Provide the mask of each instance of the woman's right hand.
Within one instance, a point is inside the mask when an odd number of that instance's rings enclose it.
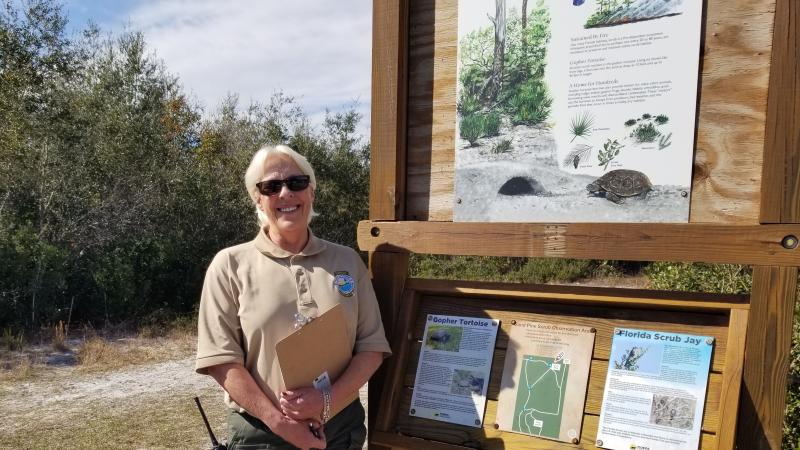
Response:
[[[313,421],[304,420],[298,421],[283,415],[275,423],[270,425],[271,430],[286,441],[295,446],[303,450],[318,449],[325,449],[327,445],[323,427]],[[310,424],[314,426],[320,437],[315,437],[310,428]]]

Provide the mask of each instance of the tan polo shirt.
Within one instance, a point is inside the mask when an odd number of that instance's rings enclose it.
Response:
[[[346,326],[354,353],[365,351],[383,352],[388,356],[391,351],[386,339],[375,294],[365,265],[357,253],[349,248],[319,239],[309,232],[309,241],[301,253],[294,255],[274,245],[263,228],[253,241],[222,250],[214,258],[207,271],[200,301],[198,325],[198,346],[195,369],[198,373],[207,374],[207,368],[219,364],[235,362],[242,363],[274,404],[278,405],[278,397],[284,386],[275,351],[276,343],[294,331],[295,314],[299,312],[308,317],[316,317],[341,302],[345,308]],[[225,400],[229,407],[244,412],[226,393]]]

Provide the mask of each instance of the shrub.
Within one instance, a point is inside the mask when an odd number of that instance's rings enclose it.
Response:
[[[667,116],[663,114],[660,114],[654,118],[655,122],[659,125],[663,125],[666,124],[669,120],[668,116]]]
[[[467,115],[462,117],[460,124],[460,134],[461,138],[469,142],[470,146],[474,146],[483,133],[483,126],[484,122],[481,116],[475,115]]]
[[[637,120],[635,119],[630,119],[625,122],[625,126],[628,127],[635,125],[637,122]]]
[[[654,124],[648,122],[639,124],[633,131],[631,135],[637,142],[641,143],[650,142],[654,142],[657,137],[661,134],[656,128]]]
[[[21,350],[25,344],[24,334],[20,331],[16,333],[9,327],[3,328],[2,340],[3,346],[9,351]]]
[[[548,118],[553,99],[549,94],[546,87],[542,81],[534,79],[525,84],[514,94],[509,99],[507,108],[512,116],[512,123],[517,124],[534,125],[543,122]]]
[[[752,285],[752,274],[748,267],[737,265],[723,265],[696,263],[677,263],[655,262],[645,268],[645,273],[649,278],[651,287],[657,289],[702,292],[729,293],[733,294],[748,293]]]
[[[472,115],[476,114],[481,108],[481,105],[477,97],[464,92],[462,94],[457,104],[457,112],[463,116]]]
[[[483,116],[483,134],[488,137],[498,136],[500,132],[501,120],[500,114],[496,112],[491,112]]]
[[[512,146],[512,141],[509,139],[502,139],[495,143],[492,147],[491,152],[495,154],[505,153],[511,150]]]

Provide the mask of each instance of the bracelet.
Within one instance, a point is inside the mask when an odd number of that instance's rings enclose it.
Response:
[[[323,409],[321,419],[321,423],[324,424],[330,419],[331,407],[331,395],[330,390],[326,389],[322,390],[323,398]]]

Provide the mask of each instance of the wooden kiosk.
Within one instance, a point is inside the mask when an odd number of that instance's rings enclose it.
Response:
[[[359,247],[370,252],[370,265],[387,332],[395,353],[370,385],[370,447],[405,449],[593,449],[614,326],[649,328],[713,336],[716,340],[702,424],[701,449],[780,449],[794,303],[800,256],[797,241],[800,231],[800,3],[796,0],[706,0],[704,4],[702,53],[690,218],[689,224],[580,223],[576,224],[506,223],[452,223],[456,102],[457,0],[375,0],[373,6],[372,164],[369,220],[358,224]],[[505,324],[517,319],[575,323],[597,328],[580,442],[567,444],[497,431],[494,426],[499,381],[507,342],[507,329],[498,333],[483,429],[478,429],[410,417],[408,412],[424,319],[428,313],[498,318]],[[754,286],[749,297],[666,292],[408,279],[408,256],[410,252],[435,254],[604,259],[650,261],[695,261],[752,265]]]

